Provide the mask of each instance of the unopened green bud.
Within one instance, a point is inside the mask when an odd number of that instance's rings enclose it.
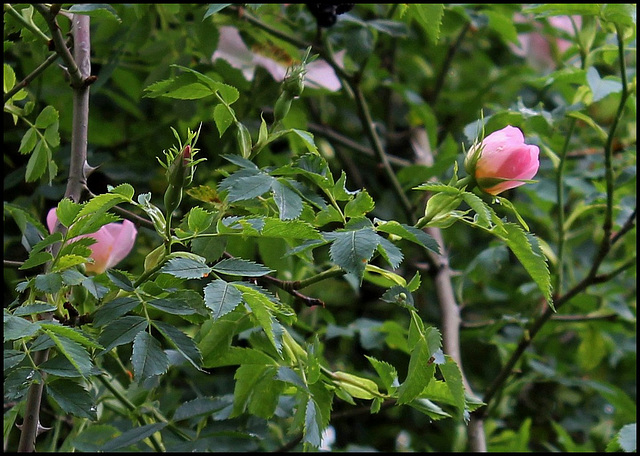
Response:
[[[248,130],[244,124],[238,122],[236,125],[237,126],[236,137],[238,149],[241,156],[246,159],[250,157],[252,149],[252,142],[250,134]]]
[[[471,176],[475,176],[475,171],[477,163],[479,159],[482,154],[482,145],[475,143],[471,147],[465,157],[464,163],[464,167],[467,174]]]
[[[288,113],[290,109],[292,101],[294,97],[288,92],[284,91],[280,96],[276,102],[274,109],[274,122],[276,123],[284,119]]]
[[[186,145],[182,151],[175,158],[167,170],[167,178],[170,186],[172,185],[181,188],[191,182],[186,182],[188,176],[190,176],[189,162],[191,158],[191,150],[189,145]]]
[[[178,208],[181,202],[182,198],[182,187],[178,187],[170,184],[165,192],[164,197],[165,210],[168,217]]]
[[[297,97],[301,95],[303,91],[304,87],[304,72],[301,70],[295,70],[292,74],[284,79],[283,84],[283,92],[287,92],[293,97]]]

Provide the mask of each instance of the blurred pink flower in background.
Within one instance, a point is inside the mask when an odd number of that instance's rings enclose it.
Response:
[[[474,175],[479,188],[488,194],[496,195],[506,190],[526,184],[520,180],[530,180],[535,176],[539,168],[539,147],[525,144],[523,134],[519,128],[511,126],[507,126],[502,129],[492,133],[483,139],[481,146],[481,152],[475,164]],[[469,154],[473,155],[476,151],[476,145],[469,150]]]
[[[562,54],[572,45],[571,41],[562,38],[558,38],[543,33],[542,28],[542,24],[536,21],[531,21],[517,13],[513,20],[518,23],[522,23],[531,22],[536,31],[518,34],[519,45],[510,44],[510,48],[514,54],[525,58],[531,66],[539,70],[552,70],[556,68],[556,64],[553,47],[556,47],[558,55]],[[579,29],[581,26],[581,16],[552,16],[548,18],[548,23],[560,32],[565,32],[572,36],[574,35],[573,20]]]
[[[89,246],[92,251],[91,257],[94,263],[85,263],[86,271],[98,274],[103,272],[113,267],[125,258],[131,251],[134,245],[137,234],[137,230],[134,224],[130,220],[125,220],[121,223],[115,222],[103,226],[95,233],[79,236],[73,239],[77,239],[89,237],[96,239],[97,242]],[[56,214],[56,208],[52,208],[47,215],[47,225],[51,234],[58,222]]]
[[[287,69],[293,62],[286,63],[253,51],[247,47],[236,27],[224,26],[219,29],[220,34],[217,48],[212,57],[212,61],[219,59],[225,60],[233,67],[242,71],[245,78],[249,81],[253,80],[256,67],[260,66],[266,69],[276,81],[282,81],[286,75]],[[312,88],[324,88],[334,92],[340,90],[341,84],[333,69],[323,60],[319,59],[309,63],[306,67],[305,84]],[[338,64],[342,65],[344,50],[335,55]]]

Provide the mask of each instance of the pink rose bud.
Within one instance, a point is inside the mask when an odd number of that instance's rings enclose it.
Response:
[[[190,145],[185,145],[182,155],[183,157],[183,165],[186,166],[189,164],[189,161],[191,157],[191,149]]]
[[[97,232],[90,234],[78,236],[75,240],[82,238],[89,237],[94,238],[97,242],[89,246],[92,251],[91,257],[94,263],[86,263],[86,271],[99,274],[116,265],[126,257],[131,251],[134,245],[137,234],[137,230],[134,224],[130,220],[125,220],[121,223],[110,223],[101,227]],[[56,208],[52,208],[47,215],[47,226],[52,233],[58,221],[56,214]]]
[[[520,129],[512,126],[508,126],[485,137],[481,145],[481,151],[477,159],[473,173],[479,188],[489,194],[496,195],[506,190],[526,184],[521,180],[530,180],[535,176],[539,168],[539,148],[534,145],[528,145],[524,143],[524,137]],[[469,157],[477,154],[476,145],[469,150]]]

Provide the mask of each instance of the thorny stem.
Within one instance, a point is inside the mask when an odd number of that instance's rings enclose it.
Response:
[[[80,201],[85,182],[83,167],[86,160],[88,124],[89,96],[89,88],[81,84],[74,87],[73,96],[73,118],[71,148],[71,158],[68,183],[64,196],[76,202]],[[74,56],[72,57],[65,45],[55,19],[55,15],[46,7],[42,5],[36,5],[36,9],[44,16],[50,28],[56,44],[56,51],[66,60],[70,60],[79,79],[83,80],[90,75],[90,41],[89,16],[74,15],[72,19],[72,26],[75,39]],[[28,390],[23,425],[18,448],[18,452],[33,452],[40,422],[40,407],[44,384],[44,372],[43,381],[32,384]],[[48,359],[48,349],[36,353],[36,362],[40,364]]]

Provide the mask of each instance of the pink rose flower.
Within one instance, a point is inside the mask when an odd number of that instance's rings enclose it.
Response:
[[[103,272],[113,267],[125,258],[132,250],[137,234],[137,230],[134,224],[130,220],[125,220],[121,223],[110,223],[101,227],[97,232],[90,234],[78,236],[76,239],[88,237],[94,238],[97,242],[88,247],[92,250],[91,256],[93,263],[86,263],[86,271],[98,274]],[[52,233],[58,222],[56,214],[56,208],[52,208],[47,215],[47,226]]]
[[[530,180],[535,176],[539,168],[539,147],[525,144],[523,134],[520,129],[512,126],[507,126],[502,129],[492,133],[483,139],[481,146],[481,151],[475,163],[475,168],[472,167],[474,176],[479,188],[489,194],[496,195],[506,190],[526,184],[521,180]],[[468,150],[471,157],[477,152],[477,145]]]
[[[229,26],[222,26],[219,30],[220,34],[217,49],[212,56],[212,61],[219,59],[226,60],[232,67],[242,70],[244,77],[249,81],[253,80],[256,67],[260,66],[266,69],[276,81],[283,81],[290,63],[284,59],[276,60],[274,52],[260,49],[251,50],[247,46],[236,28]],[[319,59],[306,65],[305,84],[312,88],[324,88],[334,92],[341,90],[341,83],[334,71],[325,61]],[[336,54],[337,63],[342,66],[345,51],[341,51]]]

